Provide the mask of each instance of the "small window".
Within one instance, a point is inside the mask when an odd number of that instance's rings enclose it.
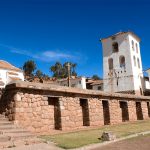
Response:
[[[132,49],[134,52],[134,41],[132,39]]]
[[[109,70],[112,70],[113,68],[113,59],[111,58],[108,59]]]
[[[102,87],[100,86],[98,86],[98,90],[102,90]]]
[[[136,51],[138,54],[138,44],[136,42]]]
[[[133,55],[134,65],[136,68],[136,57],[134,56]]]
[[[113,50],[114,53],[119,51],[118,44],[119,43],[115,42],[112,44]]]
[[[119,61],[120,61],[120,65],[121,69],[123,66],[125,69],[125,57],[124,56],[120,56]]]
[[[140,63],[139,58],[137,58],[138,68],[140,68]]]

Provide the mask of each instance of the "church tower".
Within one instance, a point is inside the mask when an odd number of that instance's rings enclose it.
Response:
[[[142,95],[143,93],[143,77],[142,64],[140,51],[140,47],[139,42],[140,44],[140,38],[132,32],[120,32],[116,34],[106,38],[101,39],[102,44],[103,48],[103,67],[104,87],[104,91],[112,93],[113,92],[128,93]]]

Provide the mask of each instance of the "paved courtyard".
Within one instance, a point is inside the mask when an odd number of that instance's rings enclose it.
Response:
[[[104,146],[98,148],[92,149],[90,150],[150,150],[150,135],[148,135],[146,136],[137,137],[135,138],[126,140],[117,142]]]

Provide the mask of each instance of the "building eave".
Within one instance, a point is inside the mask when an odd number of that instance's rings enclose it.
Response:
[[[146,72],[150,71],[150,69],[149,67],[147,70],[144,71]]]
[[[133,36],[140,42],[141,40],[134,32],[130,31],[125,31],[127,32],[119,32],[113,35],[109,36],[105,38],[100,39],[101,42],[105,40],[111,38],[119,36],[117,35],[125,34],[129,34]]]

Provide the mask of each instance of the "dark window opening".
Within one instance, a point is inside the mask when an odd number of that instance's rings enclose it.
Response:
[[[98,86],[98,90],[102,90],[102,87],[100,86]]]
[[[141,102],[136,102],[136,108],[137,120],[143,120],[143,115],[142,111]]]
[[[109,70],[112,70],[113,68],[113,59],[111,58],[108,59]]]
[[[140,88],[140,94],[143,95],[142,88]]]
[[[149,118],[150,116],[150,102],[147,102],[148,115]]]
[[[120,56],[119,60],[120,64],[121,69],[122,67],[125,68],[125,57],[124,56]]]
[[[140,63],[139,58],[137,58],[138,67],[140,70]]]
[[[129,117],[128,108],[127,102],[120,102],[120,106],[122,114],[122,122],[124,122],[129,121]]]
[[[116,78],[117,82],[117,87],[119,84],[119,77]]]
[[[132,50],[134,50],[134,41],[132,39]]]
[[[136,68],[136,57],[134,56],[133,55],[134,65]]]
[[[138,44],[136,42],[136,51],[138,54]]]
[[[80,105],[82,109],[82,116],[83,122],[83,126],[90,126],[89,112],[88,100],[86,99],[80,99]]]
[[[112,44],[113,50],[114,53],[119,51],[119,47],[117,42],[115,42]]]
[[[61,118],[61,112],[60,107],[59,98],[55,97],[49,97],[48,100],[48,105],[50,105],[54,107],[54,128],[57,130],[61,130],[62,129]]]
[[[110,123],[110,118],[109,105],[108,101],[103,101],[105,100],[102,101],[103,111],[104,125],[109,125]]]

